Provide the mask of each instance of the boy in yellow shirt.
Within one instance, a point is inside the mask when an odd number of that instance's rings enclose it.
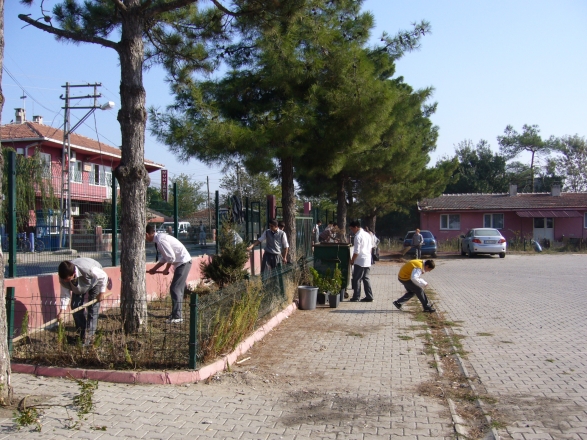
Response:
[[[435,268],[435,264],[433,260],[427,260],[425,261],[416,259],[410,261],[403,265],[398,274],[398,279],[406,289],[407,291],[404,296],[393,302],[394,306],[401,310],[402,308],[402,304],[406,302],[416,295],[422,304],[424,312],[428,312],[431,313],[437,311],[433,308],[433,304],[428,299],[423,289],[429,284],[421,278],[422,274],[430,271]]]

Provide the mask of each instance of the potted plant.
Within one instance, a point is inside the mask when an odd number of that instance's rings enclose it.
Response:
[[[326,295],[328,295],[329,304],[332,309],[338,307],[340,300],[340,291],[342,287],[342,273],[337,264],[333,272],[329,267],[324,275],[320,275],[314,268],[310,268],[310,271],[314,279],[314,285],[319,288],[319,293]]]

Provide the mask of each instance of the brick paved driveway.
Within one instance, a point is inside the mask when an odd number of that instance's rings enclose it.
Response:
[[[466,336],[463,343],[469,359],[488,392],[498,398],[503,417],[508,427],[499,431],[503,438],[530,439],[587,439],[587,255],[572,254],[560,255],[537,254],[526,256],[508,254],[505,259],[490,257],[437,260],[437,268],[427,277],[438,292],[437,306],[453,321],[463,321],[460,333]]]
[[[418,395],[417,386],[432,379],[435,371],[430,365],[431,357],[424,353],[423,339],[416,336],[422,331],[413,327],[412,314],[397,311],[391,302],[402,294],[397,278],[398,265],[377,263],[372,272],[375,303],[351,303],[345,300],[338,309],[322,308],[311,311],[297,311],[244,356],[252,358],[209,382],[185,386],[146,386],[101,383],[95,397],[97,404],[96,415],[79,431],[64,428],[67,413],[61,408],[51,408],[43,418],[43,433],[14,432],[10,420],[0,420],[0,439],[58,439],[65,438],[104,439],[114,438],[171,439],[229,438],[250,439],[453,439],[452,421],[445,402]],[[50,403],[68,403],[78,388],[65,380],[14,375],[15,392],[55,396]],[[90,424],[107,427],[106,431],[93,431]]]

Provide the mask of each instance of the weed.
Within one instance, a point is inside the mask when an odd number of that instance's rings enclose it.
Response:
[[[409,336],[405,335],[398,335],[399,339],[404,340],[412,340],[413,338]]]
[[[546,359],[547,362],[554,363],[555,361],[555,359]]]
[[[361,337],[361,339],[364,335],[360,333],[350,332],[346,334],[348,335],[347,336]]]
[[[509,344],[513,344],[513,342],[511,341],[499,341],[502,343]]]
[[[34,425],[34,430],[40,432],[42,428],[40,421],[40,417],[44,412],[34,406],[26,407],[26,399],[30,396],[25,396],[20,402],[18,406],[18,411],[14,415],[14,421],[17,426],[18,430],[19,430],[23,427]]]
[[[94,405],[93,396],[98,387],[98,381],[76,379],[72,379],[77,383],[80,388],[80,393],[73,398],[73,407],[77,415],[78,419],[70,428],[75,429],[79,429],[83,421],[87,420],[88,415],[93,411]]]
[[[491,428],[496,429],[498,430],[507,428],[507,425],[500,421],[493,419],[492,418],[490,425]]]
[[[94,403],[93,396],[98,387],[98,382],[89,380],[76,379],[69,377],[77,383],[80,389],[80,393],[73,398],[72,407],[77,415],[78,420],[68,426],[71,429],[79,429],[84,421],[87,420],[88,416],[94,409]],[[44,413],[44,408],[51,407],[64,407],[68,412],[68,405],[52,405],[42,404],[27,406],[27,398],[30,396],[25,396],[19,403],[13,419],[16,425],[19,430],[24,427],[33,426],[35,431],[40,432],[42,428],[41,417]],[[105,431],[106,427],[96,427],[96,429]],[[69,420],[72,420],[70,416]]]
[[[25,311],[22,321],[21,326],[21,335],[26,337],[26,335],[28,335],[29,320],[29,316],[28,311]]]
[[[479,336],[493,336],[493,334],[491,333],[481,332],[477,332],[476,335]]]

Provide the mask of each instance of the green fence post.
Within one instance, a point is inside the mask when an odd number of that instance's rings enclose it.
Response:
[[[117,182],[115,177],[113,175],[112,180],[112,266],[116,267],[118,264],[118,229],[117,206]]]
[[[216,255],[220,254],[219,253],[219,234],[220,218],[219,209],[220,211],[219,202],[219,192],[217,189],[215,192],[215,200],[216,210],[215,221],[216,235],[215,239]]]
[[[7,339],[9,354],[11,356],[13,348],[14,326],[14,316],[15,294],[15,287],[8,287],[6,293],[6,300],[7,332]]]
[[[189,348],[189,368],[195,370],[197,367],[197,342],[198,300],[198,295],[192,292],[190,295],[190,325]]]
[[[178,214],[178,197],[177,182],[174,182],[173,185],[174,207],[174,237],[177,239],[179,236],[179,228],[178,223],[179,225]]]
[[[16,272],[17,240],[16,236],[17,228],[16,205],[16,153],[12,151],[8,153],[7,175],[8,195],[8,220],[8,229],[7,233],[9,249],[9,257],[8,278],[12,278],[16,277]]]
[[[244,240],[247,242],[250,241],[249,231],[250,221],[250,208],[249,197],[246,197],[245,200],[246,211],[245,220],[245,236]]]

